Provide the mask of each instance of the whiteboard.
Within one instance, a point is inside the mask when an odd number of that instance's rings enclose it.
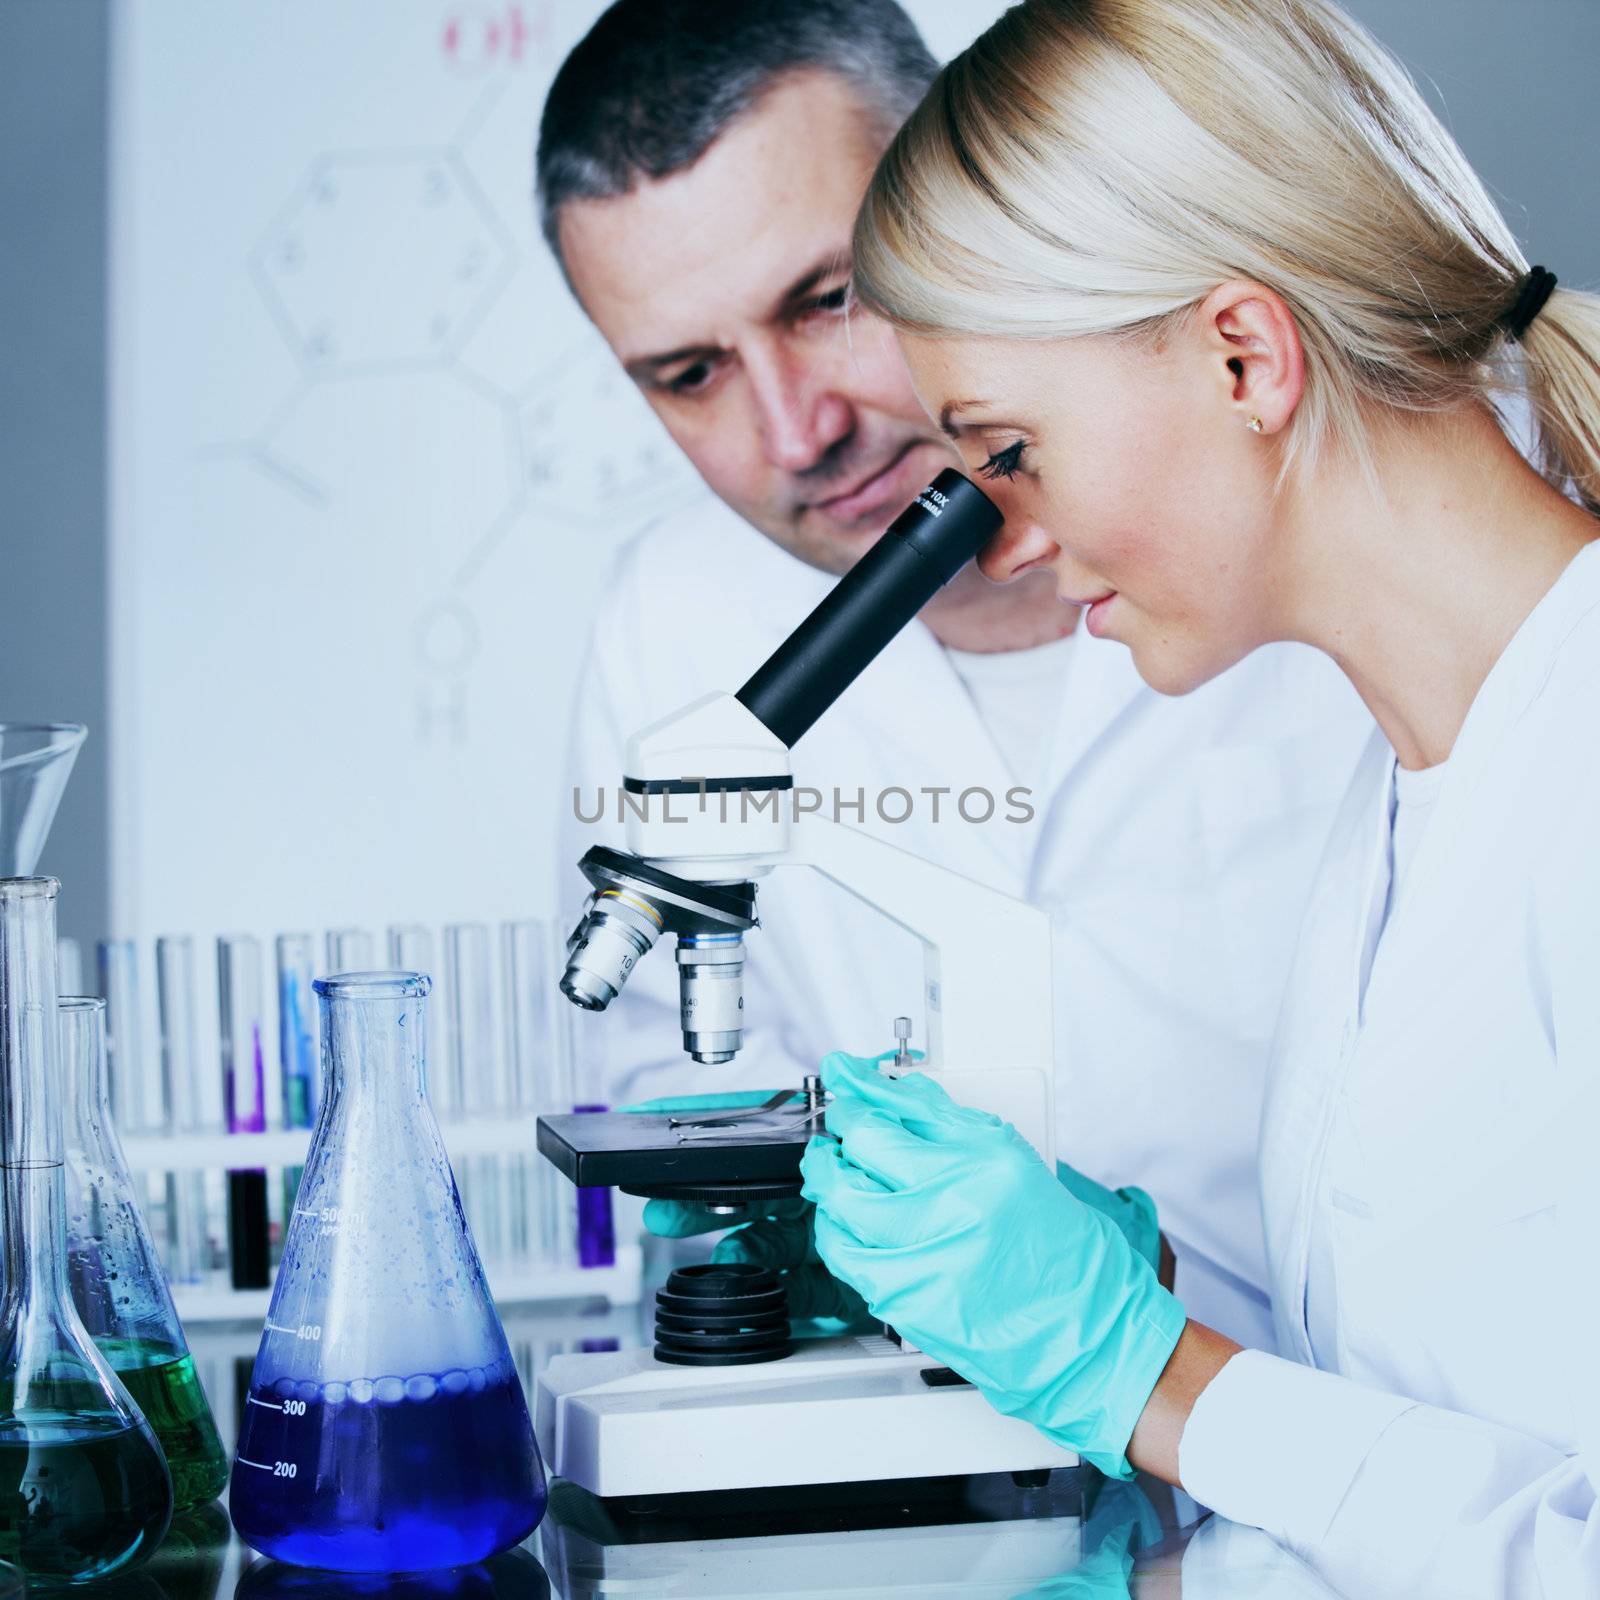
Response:
[[[118,0],[113,47],[110,661],[114,931],[125,936],[509,918],[550,911],[567,712],[591,615],[616,549],[658,518],[707,494],[572,302],[537,232],[530,196],[538,111],[555,68],[602,8],[588,0],[237,0]],[[908,6],[939,55],[958,49],[1000,6],[935,0]]]

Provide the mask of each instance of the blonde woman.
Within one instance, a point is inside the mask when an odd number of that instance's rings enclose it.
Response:
[[[955,1105],[924,1077],[887,1081],[865,1064],[831,1057],[829,1131],[805,1156],[820,1256],[882,1316],[1017,1413],[1116,1474],[1142,1467],[1293,1546],[1345,1593],[1600,1595],[1594,1252],[1600,1043],[1600,305],[1527,264],[1482,186],[1395,62],[1325,0],[1025,0],[949,66],[883,159],[856,227],[857,294],[895,324],[920,395],[1007,515],[983,569],[999,581],[1045,566],[1094,634],[1125,643],[1147,682],[1174,695],[1196,688],[1270,640],[1309,641],[1340,663],[1380,725],[1337,821],[1297,950],[1261,1133],[1260,1170],[1280,1357],[1244,1349],[1190,1320],[1113,1228],[1066,1193],[1009,1127]],[[1538,428],[1537,470],[1505,437],[1496,403],[1522,395]]]

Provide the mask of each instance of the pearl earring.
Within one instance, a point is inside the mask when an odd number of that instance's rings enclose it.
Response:
[[[1264,425],[1260,417],[1256,415],[1251,415],[1246,421],[1245,426],[1252,432],[1258,434],[1262,433]]]

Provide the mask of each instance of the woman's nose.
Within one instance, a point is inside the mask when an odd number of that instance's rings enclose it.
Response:
[[[1060,554],[1060,545],[1046,530],[1027,520],[1008,518],[1001,529],[978,554],[977,564],[981,573],[990,580],[999,583],[1010,582],[1023,568],[1052,561]]]

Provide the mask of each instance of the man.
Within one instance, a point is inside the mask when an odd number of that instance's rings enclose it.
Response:
[[[1124,649],[1091,639],[1041,574],[993,587],[969,567],[928,606],[797,746],[795,782],[844,799],[839,819],[1049,910],[1055,935],[1058,1154],[1095,1180],[1147,1189],[1177,1256],[1177,1291],[1195,1313],[1244,1341],[1270,1347],[1254,1175],[1255,1138],[1268,1043],[1301,912],[1328,824],[1371,723],[1331,663],[1293,646],[1266,651],[1185,701],[1168,701],[1142,686]],[[583,889],[571,866],[590,844],[621,842],[615,797],[627,734],[713,689],[735,689],[951,456],[913,394],[888,329],[847,306],[850,225],[877,157],[936,69],[912,24],[891,0],[618,0],[562,65],[543,113],[537,163],[543,226],[577,299],[723,506],[706,505],[656,528],[624,552],[598,619],[573,728],[574,809],[600,822],[570,820],[561,843],[565,884]],[[816,875],[794,868],[762,882],[746,970],[746,1047],[729,1067],[695,1068],[679,1050],[674,962],[659,954],[643,962],[608,1015],[578,1023],[592,1066],[585,1092],[610,1099],[795,1083],[832,1047],[872,1054],[891,1045],[891,1018],[921,1015],[921,950],[905,933]],[[998,994],[995,1006],[1040,1004],[1035,994]]]

